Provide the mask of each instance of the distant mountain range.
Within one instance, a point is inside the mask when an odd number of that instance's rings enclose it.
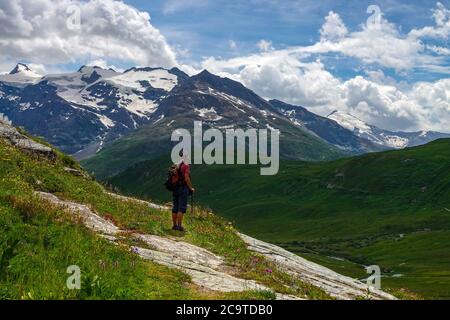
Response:
[[[365,123],[350,115],[336,112],[326,117],[319,116],[302,107],[290,105],[277,100],[265,100],[238,82],[211,74],[206,70],[191,77],[179,69],[148,68],[132,68],[123,72],[92,66],[83,66],[76,72],[41,76],[24,64],[19,64],[8,74],[0,75],[0,111],[17,126],[22,126],[34,135],[41,136],[67,153],[73,154],[79,159],[88,158],[103,150],[111,156],[131,152],[145,158],[168,147],[160,144],[162,138],[169,136],[172,130],[179,127],[192,128],[193,120],[202,120],[206,126],[222,129],[234,127],[277,128],[281,130],[282,157],[311,161],[332,159],[345,156],[421,144],[450,135],[434,132],[390,132]],[[140,146],[134,139],[145,142]],[[159,141],[159,145],[154,145],[154,141]],[[131,145],[135,150],[128,150]]]
[[[407,147],[411,147],[425,144],[432,141],[442,138],[446,138],[450,137],[450,134],[431,131],[408,132],[384,130],[372,125],[368,124],[354,116],[350,114],[338,111],[334,111],[327,117],[339,123],[343,127],[349,130],[356,135],[377,144],[382,145],[388,148],[399,149]]]

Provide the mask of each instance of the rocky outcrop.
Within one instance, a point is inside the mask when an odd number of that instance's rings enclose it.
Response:
[[[135,202],[148,206],[153,209],[162,210],[167,210],[170,209],[166,206],[164,206],[156,204],[142,200],[134,198],[124,196],[113,193],[108,192],[109,195],[123,201],[131,201]]]
[[[71,174],[75,176],[83,177],[84,178],[88,179],[91,177],[88,174],[81,170],[78,170],[73,168],[67,167],[63,167],[64,171]]]
[[[52,194],[43,192],[36,192],[36,195],[40,198],[60,207],[73,214],[80,218],[83,224],[90,229],[98,233],[105,235],[116,236],[121,230],[111,222],[99,216],[93,212],[90,208],[85,205],[73,202],[68,201],[64,201]]]
[[[56,154],[51,148],[37,142],[20,133],[17,129],[8,123],[0,119],[0,138],[4,139],[9,143],[14,146],[31,153],[41,155],[53,160],[56,158]]]
[[[193,283],[210,290],[225,292],[237,292],[249,290],[271,290],[253,280],[241,279],[226,272],[227,269],[223,258],[203,248],[191,244],[176,238],[171,238],[154,235],[134,233],[128,235],[143,242],[146,246],[134,246],[129,248],[143,258],[163,265],[181,270],[191,276]],[[250,250],[262,255],[274,263],[281,269],[305,282],[322,289],[334,298],[347,300],[360,298],[377,299],[395,299],[395,297],[380,290],[371,288],[359,281],[339,274],[329,269],[302,258],[277,246],[252,238],[243,234],[239,234]],[[40,192],[36,192],[37,196],[53,204],[61,207],[75,215],[89,228],[111,241],[118,241],[125,230],[121,230],[112,223],[96,214],[88,206],[68,201],[64,201],[51,194]],[[168,208],[141,200],[110,194],[111,195],[125,201],[136,201],[149,207],[164,210]],[[276,293],[278,299],[300,299],[300,298]]]
[[[146,244],[146,247],[133,246],[130,249],[144,259],[183,271],[191,277],[193,283],[209,290],[224,292],[240,292],[250,290],[271,290],[267,287],[252,280],[241,279],[229,274],[224,271],[224,259],[200,247],[179,240],[153,235],[133,233],[128,235],[140,240]],[[117,241],[125,231],[121,230],[109,221],[100,217],[85,205],[80,204],[68,201],[64,201],[51,194],[42,192],[36,192],[37,196],[42,199],[62,208],[68,212],[77,216],[85,226],[111,241]],[[278,299],[290,300],[301,298],[277,293],[276,295]]]
[[[281,269],[299,278],[303,281],[311,284],[322,289],[331,296],[336,298],[345,300],[361,298],[374,299],[385,299],[390,300],[395,299],[395,297],[373,287],[369,287],[365,284],[357,280],[337,273],[320,265],[311,262],[299,256],[279,247],[253,238],[240,233],[240,236],[248,246],[249,249],[264,256],[269,260],[275,263]]]

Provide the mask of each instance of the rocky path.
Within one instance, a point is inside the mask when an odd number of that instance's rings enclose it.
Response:
[[[241,279],[227,273],[223,258],[207,250],[177,239],[145,234],[134,233],[133,236],[146,244],[146,248],[136,246],[131,248],[143,258],[160,264],[179,269],[191,276],[193,283],[210,290],[225,292],[239,292],[249,290],[271,290],[263,285],[251,280]],[[394,297],[380,290],[369,288],[360,281],[344,276],[324,267],[306,260],[277,246],[240,234],[241,238],[247,243],[249,249],[264,256],[278,265],[280,269],[300,278],[305,282],[321,288],[331,296],[340,299],[355,299],[359,297],[365,297],[373,299],[395,299]],[[102,218],[84,205],[62,200],[51,194],[36,192],[39,197],[63,208],[69,212],[78,216],[87,227],[112,241],[117,240],[123,231],[108,221]],[[136,199],[110,194],[126,201],[137,201],[153,208],[164,210],[168,208]],[[277,299],[298,299],[300,298],[277,293]]]
[[[224,270],[224,259],[204,249],[180,240],[153,235],[135,233],[130,235],[142,241],[148,246],[146,248],[135,246],[131,248],[143,258],[166,266],[176,268],[183,271],[191,277],[193,283],[207,289],[222,292],[240,292],[250,290],[272,290],[252,280],[241,279],[226,273]],[[42,199],[63,208],[68,212],[75,215],[90,229],[111,241],[116,241],[121,237],[121,233],[125,231],[118,228],[109,221],[104,219],[95,213],[87,206],[73,202],[68,201],[64,201],[49,193],[37,192],[36,194]],[[300,298],[292,296],[276,293],[277,299],[291,300]]]

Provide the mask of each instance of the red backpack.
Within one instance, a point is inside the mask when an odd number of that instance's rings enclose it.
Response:
[[[173,164],[173,165],[169,167],[168,172],[167,181],[166,179],[165,185],[166,189],[170,191],[175,191],[179,186],[183,184],[184,180],[182,176],[181,167],[184,164],[182,163],[179,165]]]

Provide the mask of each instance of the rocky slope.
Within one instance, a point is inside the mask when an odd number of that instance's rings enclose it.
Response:
[[[170,238],[153,235],[136,233],[131,235],[149,246],[149,248],[134,246],[131,248],[143,258],[171,267],[179,269],[191,276],[194,283],[209,290],[225,292],[237,292],[249,290],[269,290],[268,288],[252,280],[241,279],[228,273],[223,258],[207,250],[175,238]],[[359,298],[376,299],[395,299],[393,296],[375,288],[371,288],[357,280],[341,275],[331,270],[306,260],[279,247],[258,240],[240,233],[241,238],[248,244],[249,249],[263,255],[275,263],[282,269],[310,284],[317,286],[336,299],[355,299]],[[51,194],[40,192],[36,194],[43,200],[50,202],[65,209],[68,213],[77,215],[87,227],[113,242],[117,241],[125,231],[118,228],[113,223],[102,218],[86,206],[68,201],[64,201]],[[144,203],[153,208],[170,209],[135,199],[118,196],[129,201],[136,201]],[[298,297],[277,293],[277,299],[298,299]]]

